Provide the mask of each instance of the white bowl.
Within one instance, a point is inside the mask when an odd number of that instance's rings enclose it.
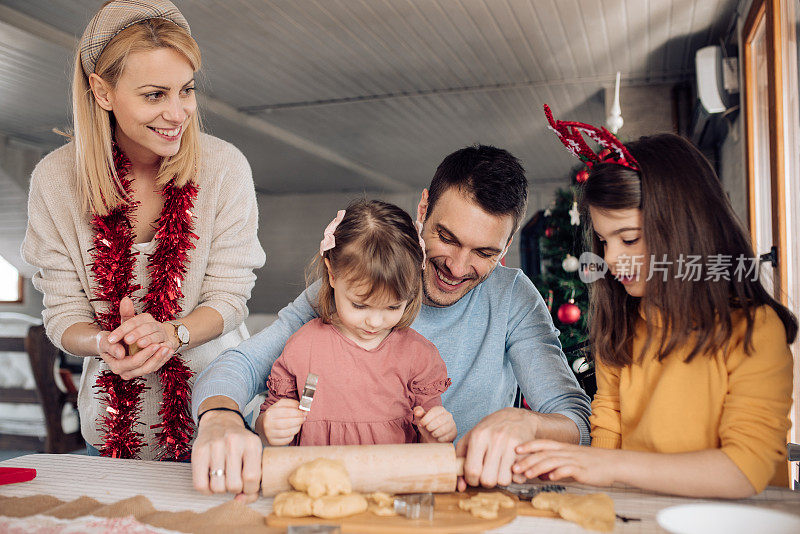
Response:
[[[766,532],[773,534],[800,534],[800,517],[783,512],[746,505],[723,503],[704,503],[673,506],[658,511],[656,518],[659,525],[666,530],[675,534],[730,534]]]

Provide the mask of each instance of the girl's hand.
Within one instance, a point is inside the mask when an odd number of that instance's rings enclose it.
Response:
[[[613,484],[618,470],[621,451],[569,444],[550,440],[533,440],[516,447],[516,454],[521,455],[528,455],[518,459],[512,468],[514,483],[523,483],[528,479],[540,477],[553,481],[570,478],[580,483],[597,486],[609,486]]]
[[[264,412],[263,412],[259,418],[262,425],[262,433],[265,437],[269,445],[274,446],[288,445],[300,430],[307,416],[307,412],[299,409],[299,401],[292,399],[285,398],[277,401]]]
[[[457,430],[455,422],[451,413],[446,410],[441,406],[434,406],[426,413],[422,406],[418,406],[413,409],[414,419],[414,423],[420,432],[421,442],[425,443],[446,442],[451,442],[457,437]]]
[[[152,345],[159,344],[172,349],[172,353],[180,347],[175,331],[175,327],[170,323],[161,323],[157,321],[148,313],[144,313],[136,315],[132,300],[128,297],[124,297],[120,303],[120,309],[121,323],[119,327],[112,331],[108,338],[109,343],[117,343],[122,341],[129,346],[136,344],[139,349],[144,349]]]

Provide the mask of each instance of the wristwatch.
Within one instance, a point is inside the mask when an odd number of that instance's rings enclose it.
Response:
[[[184,346],[189,344],[190,340],[190,334],[188,328],[184,324],[180,323],[172,323],[171,323],[175,329],[175,333],[179,343],[179,345],[175,351],[178,351]]]

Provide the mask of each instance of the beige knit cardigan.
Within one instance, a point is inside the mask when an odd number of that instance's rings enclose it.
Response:
[[[224,322],[223,335],[195,348],[183,351],[183,356],[195,376],[224,350],[234,346],[247,337],[243,322],[247,315],[247,303],[256,278],[253,271],[265,264],[265,254],[257,237],[258,211],[251,171],[245,156],[231,144],[205,134],[200,137],[201,160],[196,181],[200,190],[194,204],[195,248],[189,251],[186,277],[182,285],[181,316],[186,315],[199,306],[207,306],[219,312]],[[55,345],[63,348],[61,340],[64,331],[76,322],[94,322],[95,314],[108,306],[106,302],[90,301],[96,288],[90,269],[93,234],[90,215],[81,209],[82,203],[76,192],[75,144],[71,142],[46,156],[33,170],[28,205],[28,225],[21,252],[25,261],[39,269],[33,278],[33,285],[44,294],[43,319],[48,335]],[[108,367],[97,357],[86,357],[84,361],[78,399],[82,435],[87,442],[96,446],[102,442],[97,420],[105,409],[93,388],[98,373]],[[142,424],[136,429],[144,434],[147,445],[141,450],[140,459],[153,459],[156,454],[153,424],[160,422],[158,411],[163,392],[154,373],[145,376],[147,389],[142,396]],[[137,311],[141,311],[141,300],[150,281],[146,267],[147,257],[155,248],[156,240],[134,247],[139,251],[134,269],[135,282],[143,287],[132,295]]]

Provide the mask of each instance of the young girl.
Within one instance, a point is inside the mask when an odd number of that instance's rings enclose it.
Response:
[[[396,206],[379,201],[360,200],[342,210],[326,229],[320,247],[317,274],[321,280],[317,308],[320,317],[306,324],[291,337],[273,367],[267,383],[269,393],[257,422],[258,432],[269,445],[349,445],[452,441],[457,435],[454,419],[442,406],[441,395],[450,384],[445,365],[434,345],[409,327],[418,313],[421,302],[421,271],[424,267],[424,244],[409,215]],[[310,372],[318,375],[318,382],[309,413],[300,409],[298,401]]]
[[[653,491],[697,497],[745,498],[763,490],[768,483],[787,485],[787,468],[785,452],[792,392],[792,356],[788,347],[797,333],[797,319],[772,297],[757,279],[758,263],[747,237],[709,163],[689,142],[671,133],[649,137],[623,146],[606,132],[575,123],[556,122],[547,117],[564,142],[594,165],[582,191],[582,210],[589,216],[592,251],[605,259],[610,271],[591,287],[591,342],[597,368],[598,389],[592,405],[592,448],[538,440],[518,446],[517,453],[523,456],[512,469],[516,480],[544,475],[552,481],[569,477],[586,484],[607,486],[617,482]],[[594,160],[577,138],[582,130],[612,149],[609,159]]]

